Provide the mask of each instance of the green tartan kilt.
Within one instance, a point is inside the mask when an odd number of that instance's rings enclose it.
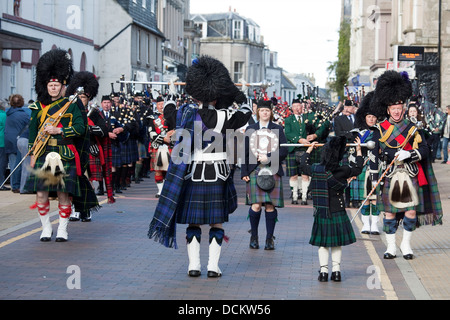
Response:
[[[296,160],[295,154],[295,150],[287,154],[286,161],[286,174],[289,178],[290,177],[302,174],[301,170],[300,165]],[[315,149],[311,152],[310,159],[310,164],[317,163],[321,162],[320,161],[320,152],[316,149]]]
[[[309,243],[314,246],[332,247],[349,245],[357,241],[351,224],[351,223],[345,210],[332,213],[330,218],[325,218],[320,214],[315,214],[311,237]]]
[[[357,179],[352,180],[349,185],[350,189],[350,197],[351,201],[361,201],[365,199],[365,193],[366,171],[367,170],[363,169],[362,173],[355,178]]]
[[[43,180],[38,178],[32,172],[26,181],[25,188],[26,190],[32,192],[42,191],[46,191],[50,192],[50,196],[56,196],[56,192],[60,192],[67,193],[72,196],[81,196],[81,193],[79,181],[76,170],[76,165],[75,158],[69,161],[62,159],[63,166],[67,176],[63,178],[64,185],[58,184],[60,185],[45,186]],[[35,164],[34,169],[40,169],[44,165],[47,154],[51,152],[59,153],[59,146],[47,146],[43,155],[37,158]]]
[[[257,172],[253,171],[250,175],[250,181],[246,185],[246,205],[251,205],[255,203],[263,203],[261,204],[270,203],[276,207],[283,208],[284,204],[282,178],[277,174],[274,175],[275,183],[275,187],[270,193],[262,190],[258,187],[256,182],[257,178]]]

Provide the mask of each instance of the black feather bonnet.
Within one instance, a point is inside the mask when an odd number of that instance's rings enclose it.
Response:
[[[73,75],[73,67],[72,60],[69,53],[62,49],[53,49],[41,55],[36,67],[36,72],[35,89],[37,94],[37,98],[41,103],[46,104],[51,103],[51,98],[47,90],[47,84],[51,81],[57,81],[64,85],[68,85]]]
[[[222,62],[209,56],[204,55],[194,60],[187,72],[186,79],[186,85],[185,90],[191,97],[201,102],[207,106],[208,103],[216,100],[216,109],[228,108],[234,103],[232,102],[242,103],[246,101],[246,97],[236,86],[231,79],[229,72]]]
[[[374,91],[370,91],[372,92],[367,93],[361,101],[360,105],[355,115],[355,120],[354,127],[360,129],[360,130],[367,129],[368,129],[368,127],[366,123],[366,116],[368,115],[372,115],[376,116],[376,114],[371,108],[371,103],[373,99],[374,95]]]
[[[406,72],[399,72],[391,70],[385,72],[379,77],[376,85],[375,92],[371,105],[372,110],[378,118],[380,120],[388,117],[387,110],[389,106],[396,104],[401,104],[406,103],[408,99],[412,96],[412,85],[408,75]]]
[[[91,100],[98,95],[99,85],[97,78],[93,73],[86,71],[76,72],[73,77],[66,91],[66,96],[70,96],[75,94],[78,88],[81,87],[84,89],[84,94]]]

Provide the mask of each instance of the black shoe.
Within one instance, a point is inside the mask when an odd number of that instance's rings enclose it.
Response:
[[[392,259],[396,258],[396,255],[393,255],[387,252],[385,252],[383,257],[385,258],[383,259]]]
[[[201,275],[201,271],[197,270],[189,270],[188,275],[191,277],[199,277]]]
[[[60,237],[59,237],[55,239],[55,242],[67,242],[68,240],[64,238]]]
[[[442,161],[441,164],[446,164],[448,162],[446,161]]]
[[[121,193],[119,194],[124,193],[119,189],[121,188],[116,188],[115,193]]]
[[[375,235],[379,235],[381,234],[377,231],[371,231],[370,234]]]
[[[308,205],[307,201],[301,201],[301,205]]]
[[[249,247],[252,249],[259,249],[259,245],[258,238],[256,237],[251,237]]]
[[[275,249],[274,244],[274,237],[273,237],[266,239],[265,247],[264,250],[273,250]]]
[[[335,271],[337,272],[332,272],[331,279],[332,281],[339,282],[341,281],[341,275],[340,271]]]
[[[324,272],[320,272],[319,270],[319,275],[318,280],[321,282],[327,282],[328,280],[328,273]]]
[[[214,278],[221,277],[221,273],[218,273],[214,271],[208,271],[207,276],[209,278]]]
[[[296,200],[292,200],[292,204],[294,204],[298,205],[298,201]]]
[[[403,258],[406,260],[412,260],[414,258],[413,254],[405,254],[407,255],[403,255]]]
[[[11,188],[4,186],[0,188],[0,191],[7,191],[11,190]]]

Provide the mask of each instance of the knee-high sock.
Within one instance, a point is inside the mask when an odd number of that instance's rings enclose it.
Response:
[[[257,212],[253,211],[251,207],[249,209],[249,217],[251,229],[251,236],[254,238],[258,237],[258,230],[261,214],[261,210]]]
[[[271,212],[265,211],[266,225],[266,230],[267,234],[266,235],[266,239],[271,239],[273,236],[274,231],[277,218],[277,211],[275,208],[275,210]]]
[[[342,247],[340,246],[336,247],[332,247],[331,249],[332,265],[332,272],[340,271],[340,267],[342,255]]]
[[[318,252],[320,268],[320,272],[324,272],[328,273],[328,265],[329,253],[329,249],[325,247],[319,247]]]

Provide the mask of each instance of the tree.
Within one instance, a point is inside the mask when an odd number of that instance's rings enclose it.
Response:
[[[350,37],[351,35],[350,22],[345,20],[341,22],[339,33],[338,52],[338,60],[330,64],[327,69],[330,75],[334,73],[335,77],[335,81],[330,83],[330,88],[334,90],[343,101],[344,99],[344,87],[347,82],[349,75],[350,53]]]

